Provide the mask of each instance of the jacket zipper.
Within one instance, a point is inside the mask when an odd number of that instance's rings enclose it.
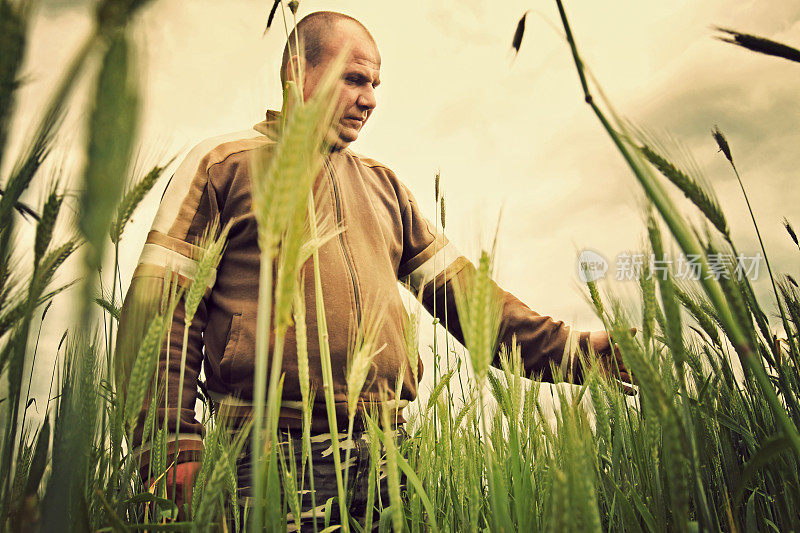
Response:
[[[354,292],[354,297],[356,310],[357,322],[360,326],[362,315],[360,296],[354,266],[345,246],[344,236],[344,232],[339,232],[338,237],[339,241],[350,276]],[[326,158],[325,162],[329,172],[331,179],[335,203],[337,227],[341,227],[343,220],[341,202],[336,177],[335,179],[333,168],[328,158]]]

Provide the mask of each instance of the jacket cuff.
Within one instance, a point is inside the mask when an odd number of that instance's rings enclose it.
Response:
[[[581,358],[590,357],[589,342],[590,332],[586,331],[581,332],[570,329],[565,340],[561,362],[559,368],[562,379],[569,383],[580,384],[583,380],[583,366]]]
[[[590,331],[582,331],[578,337],[578,351],[573,359],[572,373],[573,381],[577,384],[583,383],[584,373],[584,369],[581,357],[585,358],[592,357],[590,349]]]
[[[589,351],[590,343],[589,345],[590,337],[590,331],[585,331],[580,333],[579,338],[579,350],[588,356]]]
[[[176,433],[169,433],[167,436],[167,459],[166,463],[169,467],[174,461],[177,464],[200,461],[203,450],[203,443],[201,435],[192,433],[183,433],[177,434],[177,456],[176,453]],[[149,468],[151,461],[151,442],[135,448],[131,452],[131,460],[135,461],[140,465],[139,469],[142,479],[147,482]],[[151,472],[150,477],[155,478],[162,474],[162,472]]]

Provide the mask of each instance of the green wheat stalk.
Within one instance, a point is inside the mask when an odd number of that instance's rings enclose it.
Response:
[[[297,223],[304,216],[305,204],[314,180],[322,166],[324,134],[328,129],[334,110],[334,84],[342,67],[343,58],[339,56],[327,73],[314,97],[306,103],[297,102],[286,121],[279,140],[272,151],[253,161],[253,210],[258,224],[261,253],[258,316],[273,317],[272,298],[274,281],[276,304],[274,312],[276,336],[268,394],[266,384],[266,367],[269,356],[268,335],[269,319],[260,321],[256,337],[256,368],[254,388],[255,427],[253,436],[254,470],[256,477],[254,496],[258,506],[254,515],[256,529],[260,529],[263,519],[258,509],[264,500],[264,485],[260,482],[263,462],[256,460],[262,448],[264,407],[266,398],[269,408],[267,440],[271,440],[279,410],[276,395],[283,354],[283,334],[289,322],[298,259],[302,245],[302,224]],[[273,260],[277,257],[279,261],[279,271],[277,281],[272,279]]]
[[[207,291],[216,273],[216,269],[222,257],[230,225],[226,225],[218,234],[218,224],[215,220],[207,229],[199,244],[203,251],[196,264],[196,270],[191,283],[185,295],[184,302],[184,325],[179,376],[177,410],[181,410],[189,332],[192,322],[203,296]],[[180,430],[181,418],[179,415],[176,422],[175,439],[175,449],[177,450]]]
[[[173,162],[174,158],[163,165],[155,166],[138,181],[128,189],[117,206],[113,221],[109,229],[109,235],[112,243],[118,244],[126,226],[130,220],[133,213],[146,195],[152,188],[161,176],[166,168]]]
[[[348,444],[345,456],[345,465],[349,465],[350,454],[352,447],[352,436],[355,418],[360,397],[368,374],[373,365],[373,358],[384,348],[377,346],[376,341],[383,324],[382,316],[378,311],[374,315],[366,315],[356,329],[355,337],[352,341],[348,361],[348,367],[346,375],[348,422],[347,437],[346,441]],[[344,479],[344,486],[348,487],[349,468],[346,468]]]
[[[800,436],[796,426],[788,416],[764,370],[755,359],[750,341],[731,313],[729,307],[729,302],[719,283],[709,276],[710,270],[707,259],[699,242],[658,182],[624,142],[625,136],[619,133],[593,99],[586,80],[583,63],[578,52],[561,0],[556,0],[557,5],[587,104],[591,107],[595,114],[644,189],[648,197],[652,201],[686,255],[699,256],[700,271],[702,284],[710,300],[719,314],[720,319],[742,362],[750,368],[773,413],[790,442],[796,455],[800,458]],[[625,126],[614,117],[620,131],[625,132]]]

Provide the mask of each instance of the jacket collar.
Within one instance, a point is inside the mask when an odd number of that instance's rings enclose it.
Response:
[[[280,112],[268,109],[265,120],[253,126],[253,129],[263,134],[273,141],[277,141],[283,126],[282,116]]]

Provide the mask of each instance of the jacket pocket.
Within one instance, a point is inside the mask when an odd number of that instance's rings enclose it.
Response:
[[[239,342],[241,334],[242,322],[242,313],[236,313],[231,316],[231,321],[227,336],[220,366],[221,376],[225,382],[230,383],[236,372],[236,360],[239,353]]]

